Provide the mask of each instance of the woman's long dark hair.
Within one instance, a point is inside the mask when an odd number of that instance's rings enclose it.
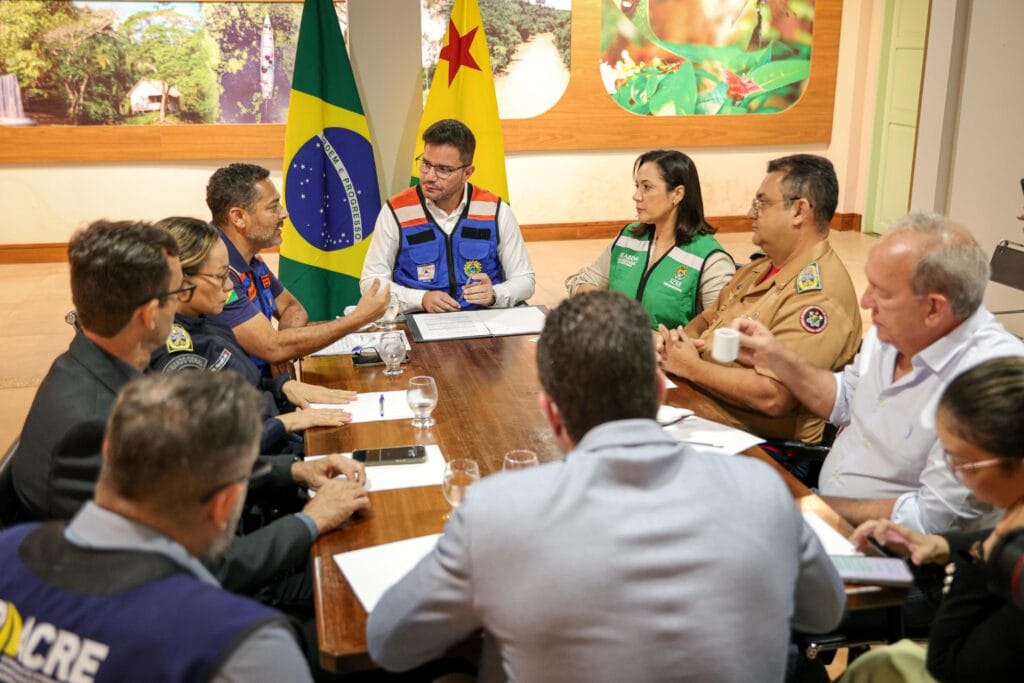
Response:
[[[658,149],[649,151],[639,156],[634,165],[634,175],[645,163],[655,163],[658,167],[660,176],[665,182],[669,191],[679,186],[683,186],[685,191],[684,197],[676,209],[675,242],[677,246],[689,244],[695,237],[704,234],[712,234],[716,231],[705,219],[699,178],[695,164],[688,156],[678,151]],[[654,232],[655,225],[643,223],[632,231],[637,237],[644,237]]]

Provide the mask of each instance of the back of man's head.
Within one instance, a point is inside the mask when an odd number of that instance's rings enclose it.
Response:
[[[177,255],[177,244],[168,233],[147,223],[123,221],[119,222],[97,221],[74,234],[68,246],[72,296],[79,323],[86,329],[107,338],[113,337],[127,325],[136,309],[142,304],[166,293],[172,275],[166,259]]]
[[[214,223],[222,227],[228,224],[228,215],[231,208],[239,207],[251,211],[255,206],[258,196],[257,184],[269,177],[269,171],[261,166],[243,163],[233,163],[214,172],[207,183],[206,200]]]
[[[203,504],[221,488],[248,475],[257,454],[261,429],[259,392],[232,371],[148,375],[132,381],[123,388],[109,418],[104,444],[104,456],[97,491],[125,500],[159,514],[172,516]]]
[[[470,164],[473,160],[476,144],[475,137],[471,130],[461,121],[454,119],[442,119],[432,124],[424,131],[422,138],[425,144],[433,146],[449,145],[457,149],[463,164]]]
[[[917,297],[933,293],[942,294],[949,302],[952,313],[959,321],[968,318],[981,306],[990,271],[987,256],[971,233],[963,226],[942,215],[925,212],[912,212],[894,222],[885,235],[885,239],[910,239],[916,241],[919,251],[916,268],[911,280],[912,291]]]
[[[796,154],[775,159],[769,162],[767,169],[768,173],[781,172],[785,174],[782,185],[784,199],[788,207],[792,197],[803,197],[811,204],[818,231],[826,235],[837,207],[839,188],[837,177],[832,163],[827,158],[808,154]]]
[[[557,406],[572,441],[577,442],[592,428],[610,421],[633,418],[655,419],[658,407],[657,366],[651,338],[649,317],[639,303],[616,292],[597,291],[566,300],[548,315],[537,349],[537,363],[540,380],[544,390]]]

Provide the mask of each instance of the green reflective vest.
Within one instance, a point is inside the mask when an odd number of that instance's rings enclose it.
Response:
[[[718,251],[724,251],[719,242],[711,235],[699,235],[686,245],[673,247],[648,270],[648,263],[653,242],[653,231],[644,237],[634,236],[633,231],[640,223],[626,225],[612,245],[609,278],[609,287],[641,302],[651,318],[653,329],[663,324],[670,329],[687,323],[696,315],[702,270],[707,257]]]

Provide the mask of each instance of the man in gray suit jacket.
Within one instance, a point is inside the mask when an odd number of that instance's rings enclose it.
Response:
[[[437,657],[480,627],[487,632],[480,680],[569,681],[782,681],[791,629],[823,633],[838,624],[845,602],[843,583],[776,472],[758,460],[701,452],[674,440],[653,420],[666,391],[654,357],[646,315],[637,303],[613,292],[594,292],[564,302],[549,315],[536,354],[542,389],[539,404],[567,458],[528,470],[494,475],[474,485],[453,514],[436,549],[382,597],[366,624],[371,658],[389,670],[406,670]]]

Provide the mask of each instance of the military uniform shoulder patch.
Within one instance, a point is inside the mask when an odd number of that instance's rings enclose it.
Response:
[[[818,305],[812,305],[805,308],[800,315],[800,323],[804,330],[810,333],[815,334],[822,332],[826,329],[828,322],[827,316],[823,308]]]
[[[176,323],[172,325],[170,333],[166,340],[166,346],[168,353],[173,353],[185,351],[192,352],[194,348],[190,334],[180,325]]]
[[[822,286],[820,267],[816,261],[804,267],[799,273],[796,279],[796,289],[798,293],[821,290]]]

